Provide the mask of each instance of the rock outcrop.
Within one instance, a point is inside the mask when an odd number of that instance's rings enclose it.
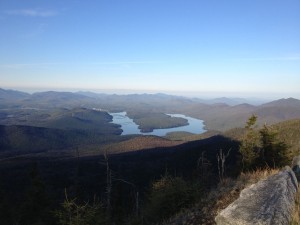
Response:
[[[268,178],[250,186],[242,191],[239,198],[228,206],[227,208],[221,211],[215,220],[218,225],[251,225],[255,224],[260,225],[288,225],[295,202],[295,197],[298,187],[298,182],[296,177],[291,168],[287,166],[285,169],[274,175]]]

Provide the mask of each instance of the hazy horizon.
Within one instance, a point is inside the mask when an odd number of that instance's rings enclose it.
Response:
[[[53,91],[58,92],[69,92],[74,93],[85,92],[89,92],[99,94],[104,94],[111,95],[115,94],[117,95],[148,94],[163,94],[183,97],[192,98],[197,98],[205,100],[210,100],[219,98],[240,99],[251,100],[260,102],[264,102],[281,99],[286,98],[294,98],[300,100],[300,95],[299,97],[287,94],[285,95],[273,93],[273,96],[269,95],[267,96],[261,93],[257,93],[256,95],[252,93],[220,93],[214,92],[216,93],[206,92],[173,92],[160,90],[156,91],[142,90],[119,90],[89,89],[71,88],[67,89],[45,88],[29,89],[31,88],[10,88],[0,87],[0,89],[18,91],[24,92],[30,94]]]
[[[281,1],[265,0],[244,1],[232,0],[224,2],[220,1],[177,0],[173,1],[140,1],[136,0],[122,1],[105,1],[87,2],[68,0],[64,1],[34,0],[23,1],[13,0],[1,0],[0,21],[1,30],[0,41],[0,85],[6,89],[29,90],[98,90],[110,93],[155,93],[159,92],[194,97],[230,97],[274,99],[291,97],[300,99],[300,2],[296,0]]]

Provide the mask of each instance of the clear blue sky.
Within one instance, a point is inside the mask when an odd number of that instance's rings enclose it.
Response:
[[[300,98],[300,0],[159,0],[20,0],[0,0],[0,87],[22,89],[45,89],[118,90],[183,93],[208,93],[225,96],[253,96],[268,97],[272,96]]]

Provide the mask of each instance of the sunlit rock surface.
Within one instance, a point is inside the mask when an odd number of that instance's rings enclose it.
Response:
[[[255,224],[264,225],[274,225],[278,224],[282,225],[289,224],[291,215],[295,202],[295,197],[298,187],[298,183],[294,173],[290,167],[286,167],[284,170],[268,178],[250,186],[242,191],[239,198],[231,204],[225,209],[221,211],[215,219],[218,225],[251,225]]]

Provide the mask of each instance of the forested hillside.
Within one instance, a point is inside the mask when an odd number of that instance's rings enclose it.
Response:
[[[1,89],[0,96],[1,100],[0,119],[0,124],[5,125],[36,125],[32,117],[46,120],[54,115],[64,114],[66,110],[72,110],[75,108],[83,108],[90,109],[95,108],[113,112],[124,112],[145,130],[156,128],[160,128],[161,123],[157,123],[157,120],[165,121],[163,114],[168,113],[178,113],[204,120],[205,124],[207,130],[214,130],[223,131],[238,127],[243,127],[244,122],[253,114],[258,115],[258,122],[261,126],[265,123],[269,124],[300,117],[300,100],[291,98],[287,99],[282,99],[260,105],[251,105],[247,104],[229,105],[222,103],[207,104],[196,98],[190,98],[161,94],[108,95],[91,93],[84,93],[80,92],[76,93],[68,92],[47,92],[35,93],[31,95],[7,90]],[[37,125],[44,126],[48,125],[42,123]]]

